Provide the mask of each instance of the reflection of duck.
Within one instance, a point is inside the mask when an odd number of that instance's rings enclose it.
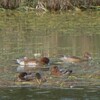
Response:
[[[51,75],[58,76],[66,74],[66,75],[70,75],[72,72],[72,70],[64,70],[60,71],[58,67],[59,66],[54,65],[53,67],[52,65],[51,71]]]
[[[63,62],[75,63],[87,61],[91,60],[91,54],[87,52],[85,53],[84,54],[83,58],[78,57],[74,56],[64,56],[60,58]]]
[[[17,72],[23,72],[25,70],[24,66],[20,65],[17,67]]]
[[[45,57],[40,58],[39,60],[35,59],[29,59],[26,57],[21,58],[17,59],[17,63],[23,66],[27,65],[30,66],[35,67],[39,64],[43,64],[44,65],[49,63],[49,58]]]

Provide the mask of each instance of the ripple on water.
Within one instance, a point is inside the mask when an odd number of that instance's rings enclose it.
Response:
[[[6,95],[2,95],[4,96],[0,96],[0,100],[10,100],[10,96]]]
[[[51,92],[49,91],[39,91],[35,93],[39,94],[47,94]]]
[[[0,89],[1,90],[0,93],[0,100],[24,100],[26,97],[26,100],[100,100],[99,97],[99,89],[96,87],[76,87],[69,89],[71,88],[65,89],[43,89],[39,88],[27,87],[16,87],[18,88],[14,87],[12,88],[8,87],[10,88],[4,88]]]

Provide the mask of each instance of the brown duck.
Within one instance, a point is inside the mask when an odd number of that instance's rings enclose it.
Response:
[[[17,63],[20,65],[25,66],[25,65],[35,67],[39,64],[44,64],[42,65],[48,64],[50,60],[48,59],[50,58],[44,57],[43,57],[39,59],[33,59],[35,58],[31,59],[27,58],[28,57],[25,57],[17,59]]]
[[[76,63],[88,61],[92,59],[91,56],[91,54],[87,52],[85,52],[83,57],[82,58],[74,56],[64,56],[60,58],[63,62],[74,63]]]

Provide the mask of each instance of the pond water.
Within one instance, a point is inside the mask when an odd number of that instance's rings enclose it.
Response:
[[[39,53],[43,55],[41,56],[46,56],[52,58],[58,58],[60,54],[61,55],[72,55],[82,57],[84,53],[84,52],[88,51],[87,52],[91,53],[94,63],[93,61],[92,65],[88,68],[92,70],[84,69],[80,68],[82,67],[74,66],[67,66],[73,68],[74,72],[75,71],[79,70],[81,76],[81,73],[85,74],[89,72],[89,74],[93,73],[95,76],[95,73],[100,73],[100,12],[92,12],[74,13],[70,12],[65,14],[48,14],[40,16],[39,16],[32,12],[24,12],[24,13],[17,11],[9,11],[9,10],[4,12],[0,12],[0,79],[7,80],[11,80],[13,79],[16,72],[17,67],[15,65],[17,57],[18,58],[23,57],[21,56],[26,56],[30,58],[34,57],[34,54]],[[61,89],[40,89],[29,87],[16,87],[10,88],[12,87],[8,88],[0,88],[0,100],[100,100],[100,87],[87,88]],[[99,80],[100,83],[100,77],[98,80]]]
[[[0,100],[100,100],[100,87],[99,87],[93,88],[95,87],[87,88],[81,87],[70,89],[41,89],[29,87],[28,88],[26,87],[15,87],[13,88],[0,88]]]
[[[38,15],[35,13],[30,11],[28,12],[22,12],[15,10],[16,11],[12,11],[6,10],[8,11],[0,11],[0,62],[1,66],[5,66],[12,65],[12,61],[23,56],[27,56],[31,59],[33,57],[35,53],[41,53],[43,57],[44,56],[53,57],[58,57],[58,56],[63,54],[67,55],[82,56],[85,51],[89,52],[92,54],[93,58],[98,58],[99,60],[100,54],[100,44],[99,46],[100,40],[100,12],[83,12],[79,13],[71,12],[59,14],[49,14],[49,13],[42,15]]]

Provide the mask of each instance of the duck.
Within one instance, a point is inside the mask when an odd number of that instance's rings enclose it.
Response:
[[[50,61],[48,57],[41,57],[40,59],[36,59],[34,58],[30,59],[26,57],[22,57],[24,58],[20,58],[16,60],[17,63],[22,66],[26,66],[35,67],[39,65],[45,65],[49,63]]]
[[[62,60],[60,61],[71,63],[77,63],[84,62],[88,61],[92,59],[91,54],[87,52],[85,52],[82,58],[75,56],[65,56],[65,55],[59,59]]]
[[[50,72],[51,70],[51,75],[58,76],[62,75],[61,74],[60,70],[59,70],[58,66],[54,65],[53,67],[52,65]]]
[[[17,78],[17,81],[21,82],[30,81],[34,81],[32,80],[36,79],[36,81],[40,86],[41,83],[46,81],[46,79],[42,77],[42,75],[38,72],[34,73],[30,72],[20,72]]]
[[[70,74],[71,76],[72,70],[68,69],[69,70],[60,70],[57,65],[55,65],[51,67],[51,75],[57,76],[61,76],[66,74],[67,75],[69,76]]]
[[[26,57],[23,57],[16,60],[16,61],[19,65],[23,66],[27,65],[25,66],[36,67],[38,64],[38,62],[35,58],[31,59],[30,59]]]
[[[33,73],[24,72],[20,72],[18,76],[17,81],[30,81],[34,79],[34,77]]]

